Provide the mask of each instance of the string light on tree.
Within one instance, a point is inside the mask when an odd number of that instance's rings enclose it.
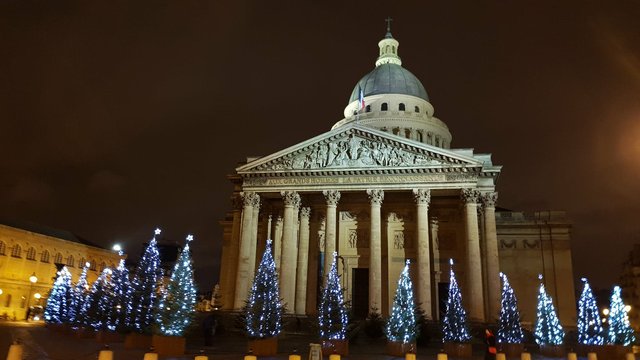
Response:
[[[520,315],[515,294],[509,282],[507,276],[503,273],[501,271],[499,275],[503,282],[501,301],[501,309],[499,321],[499,327],[497,335],[497,341],[500,343],[508,343],[517,344],[522,343],[524,337],[520,322]]]
[[[392,308],[391,313],[385,328],[385,333],[389,341],[400,342],[405,344],[415,342],[417,336],[416,321],[414,310],[415,306],[413,290],[413,286],[409,274],[409,269],[410,261],[406,260],[405,266],[402,271],[399,278]]]
[[[268,239],[266,243],[264,254],[257,270],[249,295],[245,311],[246,323],[246,329],[250,338],[264,339],[277,336],[281,331],[282,306],[280,301],[278,276],[277,275],[275,262],[273,258],[271,250],[272,246],[272,240]]]
[[[599,315],[598,307],[594,296],[586,278],[582,278],[581,280],[584,284],[583,290],[578,302],[578,317],[577,321],[578,333],[578,342],[585,345],[603,345],[604,341],[602,321]]]
[[[627,313],[627,309],[621,297],[621,289],[619,286],[615,286],[612,293],[608,318],[609,327],[607,343],[627,346],[628,345],[635,341],[634,332],[630,325]]]
[[[442,321],[443,331],[443,342],[448,342],[463,343],[471,340],[471,336],[469,332],[466,313],[462,305],[462,297],[453,269],[453,259],[450,259],[450,279],[448,295],[446,306],[446,311]]]
[[[191,322],[195,311],[195,307],[197,291],[194,283],[192,262],[190,248],[190,243],[195,238],[191,235],[186,236],[186,244],[174,266],[173,272],[160,301],[156,321],[159,326],[161,333],[168,336],[182,336],[184,332]]]
[[[337,271],[337,253],[334,251],[332,265],[327,277],[326,286],[322,289],[322,293],[319,307],[318,316],[320,338],[324,340],[344,340],[346,337],[346,330],[348,322],[348,314],[344,300],[343,290],[340,284],[340,277]]]
[[[72,290],[73,292],[71,274],[65,266],[56,274],[58,275],[50,292],[44,312],[44,318],[46,323],[55,324],[68,323],[70,319],[69,315],[71,304]]]
[[[154,322],[153,313],[157,305],[156,290],[160,272],[160,257],[157,245],[156,237],[161,233],[161,229],[157,228],[154,236],[146,248],[138,264],[131,286],[131,293],[130,300],[132,312],[129,327],[135,331],[149,333]]]
[[[564,331],[559,321],[551,298],[547,293],[543,281],[542,283],[543,276],[539,274],[540,283],[537,306],[537,319],[534,332],[535,341],[540,345],[562,345],[564,340]]]
[[[111,278],[113,286],[115,317],[115,327],[119,330],[125,330],[130,322],[131,306],[131,286],[129,278],[129,272],[125,265],[125,259],[120,259],[119,265],[113,272]]]
[[[92,285],[83,306],[82,313],[82,320],[84,324],[96,330],[115,330],[116,316],[114,305],[115,296],[111,279],[112,272],[110,268],[105,268],[100,275]]]
[[[82,324],[82,310],[88,293],[89,285],[87,281],[87,273],[90,267],[90,262],[85,262],[82,272],[71,293],[71,304],[69,314],[69,319],[71,323],[78,324]]]

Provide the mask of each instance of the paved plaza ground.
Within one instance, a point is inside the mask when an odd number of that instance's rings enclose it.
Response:
[[[82,339],[49,330],[41,323],[11,322],[0,322],[0,359],[5,359],[12,340],[18,338],[24,344],[25,360],[97,360],[97,355],[104,345],[98,343],[93,339]],[[187,337],[187,355],[179,357],[159,357],[164,360],[182,360],[191,359],[202,351],[213,360],[241,360],[246,351],[247,343],[246,338],[230,332],[216,335],[213,339],[213,346],[203,347],[203,338],[194,333]],[[391,356],[384,355],[385,347],[385,342],[372,340],[358,337],[355,341],[350,344],[350,355],[347,359],[358,360],[393,360]],[[279,337],[279,355],[271,359],[286,359],[288,354],[297,349],[306,360],[309,349],[309,344],[317,340],[308,334],[286,333]],[[110,345],[114,353],[114,360],[143,360],[145,350],[137,350],[125,349],[123,343],[114,343]],[[434,342],[418,348],[417,359],[435,359],[439,349],[439,344]],[[474,346],[474,360],[484,359],[484,345],[479,343]],[[548,360],[533,352],[532,359],[537,360]]]

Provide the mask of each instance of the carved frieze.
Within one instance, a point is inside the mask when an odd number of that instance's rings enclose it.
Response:
[[[500,248],[503,249],[514,249],[517,247],[516,242],[516,240],[512,239],[501,239],[500,242]]]
[[[395,231],[394,236],[394,240],[393,245],[394,243],[394,249],[404,249],[405,247],[405,239],[404,234],[400,229],[399,231]]]
[[[539,249],[540,247],[540,243],[538,239],[534,239],[528,240],[530,239],[524,239],[522,242],[523,248],[526,249]]]

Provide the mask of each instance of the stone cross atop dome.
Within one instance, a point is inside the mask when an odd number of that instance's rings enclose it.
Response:
[[[385,37],[378,43],[379,49],[379,56],[376,61],[376,67],[384,64],[392,64],[401,65],[402,63],[398,53],[399,42],[392,37],[391,30],[391,23],[393,19],[389,17],[385,20],[387,24],[387,31]]]

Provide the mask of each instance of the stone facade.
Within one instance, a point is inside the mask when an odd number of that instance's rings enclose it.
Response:
[[[6,225],[0,224],[0,288],[3,292],[0,296],[0,315],[12,319],[23,320],[28,306],[45,305],[47,295],[52,286],[56,276],[57,266],[67,266],[73,277],[73,281],[77,280],[81,272],[83,264],[87,262],[91,263],[90,270],[87,275],[88,281],[93,282],[105,267],[113,267],[118,265],[120,257],[116,252],[85,244],[72,234],[68,232],[30,226],[28,230],[21,228],[16,225]],[[32,285],[29,279],[34,273],[38,281]],[[42,296],[39,300],[33,297],[36,293]]]
[[[631,306],[631,310],[628,314],[631,325],[636,331],[640,331],[640,244],[635,244],[629,253],[628,257],[623,264],[623,269],[620,278],[620,285],[622,289],[622,296],[623,300],[626,304]],[[610,296],[610,290],[607,293],[607,301]],[[609,307],[608,301],[604,305],[605,307]]]

